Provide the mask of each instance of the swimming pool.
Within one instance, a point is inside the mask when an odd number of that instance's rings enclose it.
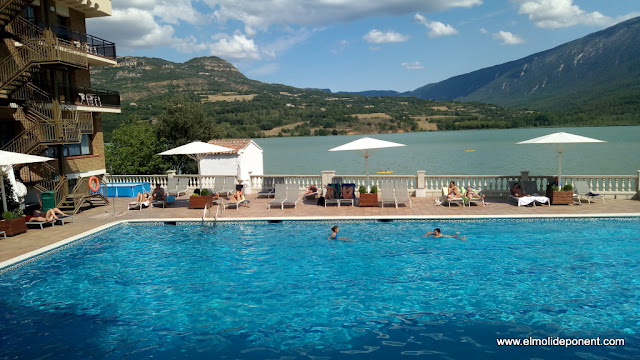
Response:
[[[0,349],[0,358],[50,358],[135,359],[148,358],[311,359],[369,359],[420,358],[487,359],[592,357],[596,356],[640,358],[640,282],[636,275],[640,266],[640,219],[443,221],[395,221],[391,223],[351,221],[321,222],[307,221],[218,223],[217,227],[181,224],[174,226],[161,223],[125,224],[0,274],[0,332],[4,345]],[[561,347],[497,347],[496,338],[549,338],[624,338],[625,346]],[[423,234],[438,226],[446,233],[462,232],[469,241],[422,238]],[[326,240],[331,225],[340,225],[340,235],[353,239],[352,243]]]

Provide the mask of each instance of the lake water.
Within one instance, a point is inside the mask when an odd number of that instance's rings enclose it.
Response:
[[[383,170],[393,170],[394,174],[413,175],[419,170],[425,170],[428,174],[451,175],[517,175],[523,170],[529,170],[533,174],[549,175],[557,173],[558,157],[551,145],[517,145],[518,142],[560,131],[594,138],[607,141],[603,143],[573,145],[563,154],[562,173],[573,175],[635,175],[640,168],[640,126],[621,127],[542,128],[522,129],[421,132],[398,134],[329,136],[321,137],[294,137],[254,139],[264,150],[264,174],[315,175],[324,170],[334,170],[339,174],[365,174],[364,159],[354,151],[327,152],[332,148],[365,136],[401,143],[408,146],[378,150],[369,160],[370,174]]]

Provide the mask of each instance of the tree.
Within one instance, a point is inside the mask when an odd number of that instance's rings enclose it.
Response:
[[[112,132],[112,143],[106,146],[106,158],[107,168],[110,173],[127,175],[134,174],[156,174],[163,173],[168,167],[164,159],[160,156],[156,155],[159,151],[159,145],[155,131],[152,125],[136,118],[132,118],[127,122],[122,124]]]

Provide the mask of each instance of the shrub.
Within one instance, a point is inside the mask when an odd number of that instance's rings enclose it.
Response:
[[[207,196],[211,195],[211,192],[207,189],[202,189],[200,193],[200,196]]]
[[[563,190],[566,191],[572,191],[573,189],[572,185],[571,184],[567,184],[563,186]]]
[[[374,185],[375,186],[371,186],[370,191],[370,193],[375,194],[377,193],[378,189],[378,187]]]
[[[23,216],[22,210],[18,209],[17,210],[11,211],[6,211],[2,213],[2,218],[5,220],[12,220]]]
[[[366,193],[367,191],[366,192],[366,187],[364,186],[360,186],[359,189],[359,193],[362,194]]]
[[[192,196],[200,196],[200,190],[201,189],[198,188],[194,189]]]

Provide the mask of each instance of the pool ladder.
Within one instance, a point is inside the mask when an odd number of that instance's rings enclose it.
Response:
[[[203,225],[208,211],[209,215],[210,213],[210,204],[206,204],[203,210],[202,219],[202,220]],[[216,211],[214,217],[214,227],[217,223],[217,219],[219,212],[219,205],[216,205]]]

